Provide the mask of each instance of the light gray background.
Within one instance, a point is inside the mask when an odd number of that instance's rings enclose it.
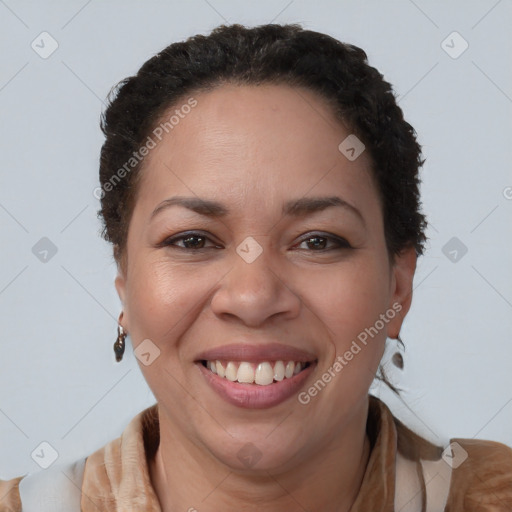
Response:
[[[113,83],[136,72],[143,62],[170,43],[226,22],[253,25],[270,22],[295,22],[365,48],[372,62],[394,86],[406,117],[417,130],[427,160],[423,172],[422,200],[430,222],[428,252],[418,263],[413,305],[401,334],[407,346],[404,372],[392,371],[393,380],[404,389],[404,404],[379,385],[372,390],[384,398],[397,415],[426,437],[439,442],[451,437],[477,437],[512,444],[512,265],[512,185],[511,166],[512,72],[510,68],[512,9],[510,0],[454,1],[342,1],[314,0],[239,2],[231,0],[151,1],[34,1],[0,0],[1,66],[0,70],[1,154],[0,218],[2,238],[0,277],[0,478],[9,478],[40,469],[30,454],[45,440],[58,452],[61,463],[89,454],[116,437],[135,414],[155,401],[143,378],[130,349],[120,365],[116,364],[112,349],[120,305],[113,284],[115,270],[109,246],[99,237],[98,202],[94,196],[102,137],[98,123],[103,101]],[[44,60],[30,46],[43,30],[49,32],[60,47]],[[440,43],[456,30],[470,46],[457,60],[448,55]],[[58,252],[44,264],[32,253],[33,246],[44,236],[56,245]],[[468,253],[454,263],[443,254],[442,247],[454,236],[467,246]],[[461,40],[447,40],[453,51],[460,49]]]

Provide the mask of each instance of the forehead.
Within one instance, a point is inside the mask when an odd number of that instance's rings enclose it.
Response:
[[[236,200],[242,205],[261,204],[262,199],[258,194],[264,194],[267,204],[286,195],[305,196],[310,190],[314,195],[335,189],[359,202],[364,194],[376,194],[370,170],[371,160],[365,151],[355,161],[350,161],[339,149],[339,145],[351,134],[349,129],[337,119],[328,103],[317,94],[307,89],[280,85],[241,86],[224,85],[211,91],[197,93],[183,99],[168,109],[157,128],[168,122],[161,138],[146,158],[140,187],[155,201],[164,199],[175,192]],[[195,103],[193,108],[183,107]]]
[[[318,153],[327,149],[337,149],[339,138],[346,130],[340,121],[335,118],[332,110],[324,99],[308,89],[281,85],[242,86],[229,84],[221,86],[211,91],[203,92],[194,95],[196,106],[178,119],[173,113],[178,114],[184,109],[191,98],[185,98],[169,109],[163,117],[163,122],[171,116],[176,124],[165,133],[164,139],[152,156],[156,156],[161,151],[179,149],[185,140],[190,148],[207,150],[210,155],[216,150],[227,158],[235,151],[252,148],[259,150],[253,154],[245,155],[256,159],[273,149],[278,149],[280,155],[284,151],[290,150],[297,152],[300,148],[304,151],[316,147]],[[194,157],[201,156],[188,151],[188,156]],[[241,153],[235,153],[238,158],[242,157]]]

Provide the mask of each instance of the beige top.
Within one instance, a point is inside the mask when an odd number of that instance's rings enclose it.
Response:
[[[87,458],[82,485],[81,512],[111,512],[118,511],[161,512],[159,502],[150,480],[148,462],[153,457],[159,442],[159,429],[157,403],[134,417],[120,437],[110,442]],[[405,456],[412,459],[419,457],[435,459],[439,458],[440,450],[410,431],[394,417],[388,407],[380,400],[370,395],[367,431],[371,446],[371,452],[360,490],[351,512],[394,512],[395,474],[395,461],[398,445]],[[512,512],[512,449],[503,444],[491,441],[455,438],[450,441],[458,443],[469,455],[459,467],[453,469],[446,512]],[[0,480],[0,512],[22,512],[18,485],[23,476],[6,481]]]

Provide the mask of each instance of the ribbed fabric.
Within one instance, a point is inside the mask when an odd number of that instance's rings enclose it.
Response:
[[[162,512],[149,476],[148,461],[154,454],[159,442],[158,410],[156,404],[134,417],[120,437],[101,448],[87,458],[82,486],[81,512]],[[446,512],[512,512],[512,449],[503,444],[491,441],[455,438],[451,440],[459,443],[468,454],[468,458],[453,472]],[[402,429],[396,427],[398,422],[384,403],[371,395],[367,429],[371,447],[371,453],[360,490],[351,512],[393,512],[395,484],[395,460],[398,446],[414,446],[414,437],[404,441]],[[23,476],[7,481],[0,481],[0,512],[21,512],[18,485]],[[416,436],[418,442],[422,439]]]

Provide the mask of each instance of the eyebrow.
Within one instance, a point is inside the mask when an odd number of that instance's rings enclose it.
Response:
[[[365,224],[364,218],[359,210],[354,206],[338,196],[331,196],[327,197],[305,197],[298,199],[289,201],[283,206],[282,215],[298,217],[322,211],[331,207],[341,207],[354,214]],[[227,216],[231,211],[221,203],[196,197],[190,197],[176,196],[164,200],[155,208],[151,214],[150,219],[152,219],[160,212],[170,207],[177,205],[191,210],[201,215],[213,218],[219,218]]]
[[[150,217],[151,219],[163,210],[175,205],[181,206],[191,210],[201,215],[211,217],[225,217],[230,211],[220,203],[214,201],[203,199],[196,197],[190,197],[174,196],[176,197],[169,198],[161,202],[153,211]]]

